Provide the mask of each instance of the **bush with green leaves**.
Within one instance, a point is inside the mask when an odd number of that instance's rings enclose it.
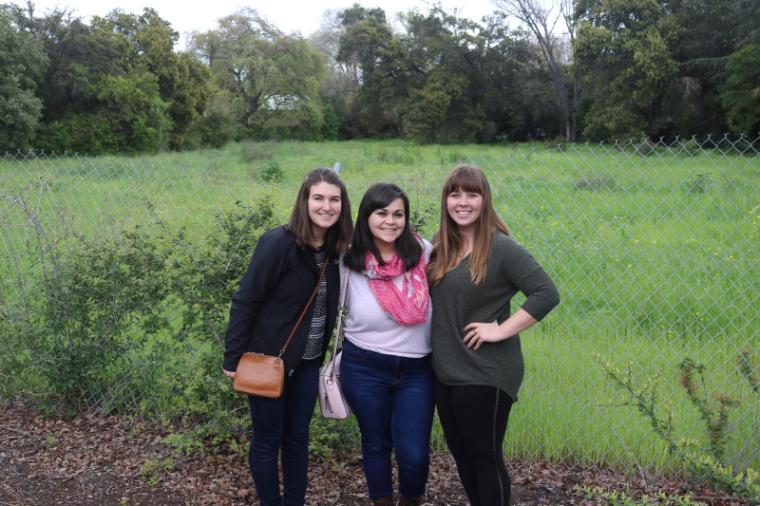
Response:
[[[84,407],[98,406],[101,411],[138,412],[143,415],[177,419],[190,417],[200,419],[231,411],[236,401],[219,369],[223,347],[223,335],[230,298],[245,270],[259,234],[273,225],[273,203],[267,196],[253,208],[239,203],[231,210],[216,216],[217,227],[206,238],[189,240],[185,231],[172,232],[160,222],[98,239],[73,238],[64,244],[47,244],[41,234],[37,289],[27,301],[26,312],[14,311],[14,305],[4,298],[0,311],[27,318],[4,323],[3,335],[17,335],[16,361],[3,360],[3,370],[23,378],[34,377],[27,383],[26,393],[45,399],[48,404],[73,413]]]
[[[275,160],[270,160],[270,161],[258,167],[256,172],[259,178],[265,182],[272,183],[281,181],[284,177],[284,173],[279,163]]]
[[[183,454],[224,450],[245,451],[245,437],[250,421],[245,398],[232,392],[229,380],[220,371],[230,298],[246,270],[260,233],[275,225],[273,200],[268,195],[251,207],[236,201],[234,207],[216,216],[216,227],[205,237],[190,236],[187,230],[172,231],[158,219],[153,225],[120,232],[104,238],[86,239],[78,237],[63,243],[48,243],[41,228],[38,232],[38,289],[25,304],[24,312],[4,294],[10,285],[0,283],[0,336],[15,336],[13,352],[0,358],[0,396],[7,398],[20,394],[39,399],[42,411],[72,415],[93,407],[104,413],[137,414],[173,425],[177,432],[167,441]],[[312,451],[331,461],[333,452],[357,445],[356,427],[314,417]]]
[[[322,417],[317,406],[310,425],[310,434],[309,447],[310,453],[334,464],[336,463],[335,452],[343,452],[355,449],[359,446],[360,437],[358,427],[354,419],[346,420],[333,420]]]

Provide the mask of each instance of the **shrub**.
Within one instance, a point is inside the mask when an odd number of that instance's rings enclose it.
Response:
[[[238,136],[241,129],[234,119],[222,112],[212,110],[207,112],[192,123],[188,132],[188,147],[196,147],[207,146],[213,148],[220,148]]]
[[[424,235],[427,225],[435,225],[438,218],[435,213],[435,208],[430,204],[426,204],[424,207],[420,208],[418,204],[410,213],[409,222],[412,227],[419,233]]]
[[[340,420],[333,420],[322,417],[317,406],[310,425],[310,436],[309,447],[310,453],[314,454],[330,462],[335,463],[335,457],[334,452],[340,452],[354,449],[359,446],[360,437],[358,428],[352,418],[350,421]]]
[[[253,208],[238,203],[236,208],[217,216],[217,227],[204,240],[188,242],[183,231],[173,234],[160,225],[119,232],[108,238],[80,239],[76,247],[68,251],[39,237],[41,246],[38,293],[26,302],[25,322],[16,320],[12,329],[3,327],[17,337],[16,361],[3,360],[3,369],[14,375],[36,378],[29,393],[43,397],[50,407],[73,413],[83,408],[98,408],[104,411],[138,412],[147,416],[206,419],[226,416],[234,397],[218,368],[223,347],[223,331],[232,292],[246,268],[259,233],[273,225],[273,203],[266,197]],[[10,314],[14,307],[2,300],[2,312]],[[31,375],[28,361],[32,356],[36,367]]]
[[[698,480],[706,481],[719,488],[746,499],[751,504],[760,504],[760,475],[752,468],[735,473],[732,467],[723,463],[728,434],[729,410],[738,406],[738,402],[724,394],[708,392],[704,376],[705,367],[686,357],[679,366],[681,373],[681,382],[685,389],[688,398],[696,407],[705,423],[709,444],[709,449],[701,448],[694,440],[686,438],[676,439],[673,429],[673,414],[666,406],[664,415],[659,414],[662,403],[658,394],[659,377],[650,378],[640,382],[636,382],[629,367],[625,372],[598,355],[594,356],[601,363],[610,379],[625,391],[640,413],[648,419],[652,429],[665,443],[669,452],[683,463],[687,472]]]
[[[166,269],[165,258],[158,243],[151,240],[144,231],[138,229],[107,240],[81,240],[81,247],[63,255],[50,265],[40,284],[41,296],[34,301],[36,325],[30,325],[25,338],[31,356],[36,357],[39,374],[46,383],[49,394],[69,410],[102,397],[107,390],[124,386],[117,383],[123,378],[113,369],[131,348],[143,342],[143,336],[149,336],[167,328],[168,321],[161,311],[161,303],[168,295],[164,274]]]
[[[284,178],[284,173],[278,162],[276,160],[272,160],[260,166],[256,170],[257,176],[263,181],[270,183],[279,182]]]
[[[341,127],[341,122],[333,107],[328,104],[322,110],[323,115],[322,138],[326,140],[338,140]]]

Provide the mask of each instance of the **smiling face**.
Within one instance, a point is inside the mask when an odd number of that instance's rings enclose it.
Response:
[[[334,225],[338,221],[341,210],[341,191],[338,186],[322,181],[310,187],[308,202],[308,210],[313,229],[316,235],[323,235],[325,231]]]
[[[387,249],[390,246],[394,246],[396,241],[402,233],[406,225],[406,220],[405,207],[402,198],[396,198],[383,208],[379,208],[372,212],[368,218],[368,226],[373,238],[375,244],[379,250]]]
[[[461,188],[457,188],[446,196],[446,207],[448,214],[453,221],[461,229],[466,229],[474,226],[480,217],[483,203],[483,196],[478,192],[465,191]]]

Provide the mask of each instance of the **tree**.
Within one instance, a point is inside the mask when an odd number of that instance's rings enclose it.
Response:
[[[30,33],[21,29],[15,21],[13,13],[4,7],[0,7],[0,71],[0,151],[23,148],[29,145],[35,134],[43,103],[35,94],[38,82],[44,72],[47,62],[40,40]]]
[[[564,123],[556,103],[555,90],[540,50],[529,33],[524,30],[508,31],[501,12],[484,19],[484,24],[479,33],[480,47],[478,72],[483,75],[486,88],[483,106],[489,118],[496,122],[498,139],[520,140],[564,136]]]
[[[413,11],[400,15],[404,31],[394,34],[388,25],[383,11],[355,5],[339,14],[344,25],[337,60],[358,67],[361,87],[354,97],[351,108],[356,134],[370,136],[400,135],[419,142],[491,142],[497,139],[524,139],[557,132],[558,116],[551,104],[551,91],[547,74],[540,64],[539,54],[524,32],[509,33],[500,15],[487,17],[480,23],[448,13],[438,5],[425,14]],[[544,123],[552,124],[542,129]]]
[[[188,55],[173,51],[178,35],[153,9],[145,9],[140,16],[115,10],[102,17],[95,17],[89,26],[64,10],[55,10],[42,17],[36,17],[30,3],[26,9],[12,7],[13,15],[22,31],[41,41],[49,63],[37,87],[37,93],[42,102],[42,116],[34,143],[36,147],[58,151],[73,150],[90,153],[149,150],[169,147],[182,149],[189,128],[205,108],[208,78],[205,67]],[[124,121],[131,117],[132,126],[125,128]],[[135,88],[128,94],[124,82]],[[156,136],[151,140],[146,139],[143,134]],[[121,94],[115,101],[113,93]]]
[[[725,108],[729,125],[734,132],[747,134],[753,136],[760,132],[760,43],[751,43],[731,55],[727,67],[728,77],[720,97],[722,103]]]
[[[481,60],[482,40],[478,36],[481,27],[472,21],[448,14],[439,7],[435,7],[426,15],[410,12],[403,17],[407,33],[401,37],[406,54],[407,93],[402,116],[402,136],[421,142],[471,142],[492,140],[496,124],[487,118],[482,106],[486,91],[487,79],[482,75]]]
[[[408,13],[403,17],[406,32],[400,39],[405,49],[407,95],[402,111],[402,135],[423,142],[491,142],[497,139],[524,139],[556,132],[558,115],[551,102],[550,82],[542,65],[538,51],[523,32],[511,33],[507,31],[502,14],[486,17],[479,23],[452,15],[436,6],[428,14]]]
[[[585,105],[589,112],[584,117],[586,134],[601,138],[613,135],[635,135],[666,136],[696,134],[700,135],[727,130],[729,123],[721,96],[728,78],[727,67],[730,56],[741,47],[760,39],[760,28],[756,21],[760,15],[760,3],[752,0],[728,0],[720,2],[709,0],[655,0],[626,2],[589,0],[577,0],[575,21],[581,26],[575,53],[586,85]],[[599,87],[599,82],[611,85]]]
[[[324,73],[323,63],[319,55],[299,36],[286,35],[270,25],[253,10],[244,10],[219,20],[218,29],[195,35],[192,42],[194,54],[208,66],[217,86],[228,92],[233,99],[239,124],[258,136],[288,136],[311,137],[318,136],[322,125],[322,115],[319,102],[319,92]]]
[[[352,135],[365,136],[395,136],[399,134],[401,104],[406,93],[403,68],[404,51],[400,41],[393,33],[381,8],[367,9],[355,3],[351,8],[343,10],[339,15],[343,31],[340,40],[337,61],[350,67],[358,68],[361,87],[352,101],[351,110],[353,122],[347,126]]]
[[[310,36],[309,42],[313,49],[321,55],[326,67],[326,76],[322,84],[321,93],[323,108],[325,138],[334,139],[340,137],[352,137],[345,127],[350,118],[350,105],[360,89],[360,70],[358,65],[351,61],[338,61],[338,55],[343,28],[339,15],[339,11],[330,10],[325,12],[320,28]]]
[[[673,0],[665,6],[682,28],[678,42],[673,46],[673,56],[679,65],[678,79],[665,92],[666,98],[663,110],[663,123],[672,122],[672,130],[677,133],[691,133],[703,135],[712,132],[726,131],[729,125],[720,96],[728,76],[726,67],[732,54],[738,49],[749,43],[760,34],[760,28],[756,20],[760,17],[760,2],[748,0],[727,0],[720,2],[708,0]]]
[[[556,13],[540,4],[540,0],[493,0],[494,4],[504,13],[517,19],[527,27],[535,38],[544,61],[550,73],[554,88],[555,98],[564,126],[566,140],[574,141],[576,136],[575,127],[575,100],[577,96],[574,82],[568,83],[566,68],[567,64],[562,61],[562,52],[561,41],[555,34],[558,22],[562,19],[569,20],[569,16],[561,16],[568,11],[566,5]]]
[[[172,123],[169,146],[173,148],[182,148],[185,143],[185,137],[191,125],[204,111],[209,92],[208,83],[210,77],[209,70],[188,53],[175,53],[174,48],[178,39],[178,35],[168,22],[159,17],[156,11],[146,7],[139,19],[133,38],[138,57],[147,69],[157,77],[161,99],[169,104],[167,111]]]
[[[594,139],[606,139],[619,136],[657,135],[663,133],[657,124],[663,105],[663,90],[667,88],[677,74],[678,66],[672,55],[672,49],[682,29],[657,0],[579,0],[576,4],[576,17],[579,21],[575,50],[576,61],[593,104],[584,120],[584,135]]]
[[[56,151],[71,150],[89,153],[154,151],[168,146],[181,147],[181,142],[172,143],[202,109],[204,74],[190,71],[191,67],[172,51],[177,34],[153,11],[147,8],[141,17],[115,10],[104,17],[95,17],[89,26],[64,11],[54,11],[44,17],[35,17],[31,8],[20,18],[26,30],[42,40],[50,62],[39,87],[39,95],[43,102],[43,116],[35,143],[37,147]],[[187,104],[194,110],[187,113]]]
[[[115,10],[102,19],[97,19],[93,22],[94,28],[102,28],[120,34],[123,38],[125,67],[131,72],[139,73],[147,71],[156,77],[161,100],[168,104],[166,112],[171,122],[168,144],[170,148],[179,149],[184,146],[187,133],[192,124],[204,110],[209,91],[208,86],[209,74],[207,69],[187,53],[175,53],[174,48],[178,39],[178,35],[169,22],[161,18],[153,8],[145,8],[140,16]]]

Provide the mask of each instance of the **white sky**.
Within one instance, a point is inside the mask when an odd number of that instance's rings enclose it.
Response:
[[[278,28],[286,32],[299,32],[306,37],[317,30],[327,9],[338,10],[349,7],[354,3],[358,3],[368,8],[380,7],[384,9],[389,20],[394,21],[396,13],[414,8],[423,13],[428,12],[434,0],[248,0],[167,0],[161,1],[133,0],[34,0],[36,15],[42,15],[55,8],[65,8],[88,22],[92,16],[103,16],[115,8],[138,14],[147,6],[154,8],[162,18],[168,20],[181,36],[181,40],[179,49],[183,49],[188,34],[193,31],[204,31],[215,28],[217,20],[246,7],[252,8]],[[456,10],[459,17],[467,17],[477,21],[483,16],[492,12],[494,7],[490,0],[436,0],[449,12]],[[25,5],[25,0],[9,0],[18,5]]]

